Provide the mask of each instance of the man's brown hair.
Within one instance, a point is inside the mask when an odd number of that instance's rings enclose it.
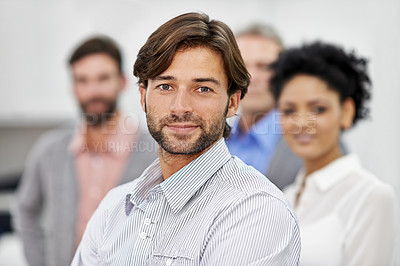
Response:
[[[149,79],[153,79],[165,71],[171,64],[176,52],[181,49],[204,47],[214,50],[221,55],[224,65],[225,72],[228,78],[228,94],[229,96],[240,90],[242,99],[246,93],[249,84],[250,76],[245,66],[238,47],[233,33],[225,23],[217,20],[210,20],[208,15],[193,12],[183,14],[172,19],[163,24],[154,32],[150,36],[140,50],[134,65],[133,74],[139,79],[139,83],[147,87]],[[224,137],[228,137],[231,129],[229,125],[225,121]]]
[[[86,40],[77,47],[72,53],[70,57],[69,62],[70,66],[84,57],[94,54],[105,54],[111,57],[117,64],[119,73],[122,74],[122,59],[120,50],[117,44],[114,40],[107,36],[101,35],[95,36],[90,38]]]
[[[210,20],[206,14],[201,14],[192,12],[180,15],[170,20],[161,26],[154,32],[150,36],[139,52],[134,67],[133,74],[139,78],[139,83],[143,83],[147,88],[147,81],[158,76],[169,67],[177,50],[186,48],[205,47],[212,49],[222,56],[225,70],[229,82],[228,95],[231,95],[240,89],[242,98],[245,94],[249,83],[249,75],[243,61],[233,33],[227,25],[220,21],[214,20]]]

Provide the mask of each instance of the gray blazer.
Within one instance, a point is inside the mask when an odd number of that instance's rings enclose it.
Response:
[[[274,153],[267,171],[267,173],[264,173],[272,183],[274,183],[279,189],[283,190],[289,184],[293,183],[298,173],[302,166],[302,162],[300,158],[294,154],[289,148],[283,138],[281,138],[276,147]]]
[[[79,194],[74,160],[68,149],[69,144],[74,131],[74,127],[64,127],[56,129],[44,134],[38,141],[30,153],[16,196],[15,205],[12,209],[14,226],[22,239],[25,253],[29,265],[38,266],[57,266],[70,265],[75,251],[75,229],[76,215]],[[139,177],[145,168],[158,156],[157,145],[149,133],[141,133],[121,179],[121,184]]]

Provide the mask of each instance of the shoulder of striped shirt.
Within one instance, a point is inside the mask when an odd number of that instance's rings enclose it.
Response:
[[[125,205],[126,197],[126,195],[133,190],[135,186],[138,181],[138,178],[127,183],[122,184],[110,190],[103,199],[99,206],[102,210],[110,209],[116,207],[122,200]]]
[[[233,188],[246,194],[251,194],[264,191],[268,193],[269,192],[282,196],[283,194],[280,190],[276,188],[270,180],[263,174],[257,170],[250,166],[246,164],[236,157],[232,157],[233,159],[227,164],[222,168],[225,168],[223,173],[221,173],[221,177],[226,183],[231,185]]]
[[[259,195],[264,195],[268,198],[274,198],[285,206],[293,215],[291,207],[283,193],[277,188],[261,173],[241,161],[234,160],[233,164],[229,167],[235,173],[230,175],[226,173],[221,174],[222,179],[226,184],[225,189],[229,187],[237,191],[238,192],[237,196],[240,198],[244,198],[258,194]],[[109,191],[101,203],[99,207],[103,210],[111,209],[116,207],[121,204],[124,205],[126,200],[126,195],[130,193],[135,187],[140,178],[134,180],[116,187]]]
[[[234,159],[231,163],[229,167],[233,174],[222,173],[221,178],[226,184],[222,187],[226,188],[230,187],[236,191],[237,191],[237,196],[244,198],[255,195],[263,195],[269,198],[273,198],[280,202],[293,214],[293,210],[289,202],[283,192],[276,187],[267,177],[252,167],[246,164],[240,160]]]

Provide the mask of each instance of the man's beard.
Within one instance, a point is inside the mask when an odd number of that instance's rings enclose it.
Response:
[[[110,100],[103,98],[94,98],[90,100],[80,104],[81,110],[85,120],[86,120],[88,126],[97,127],[101,126],[102,125],[108,121],[111,117],[115,115],[116,105],[117,105],[116,100]],[[93,103],[97,103],[98,102],[102,103],[107,106],[105,111],[103,112],[95,113],[91,112],[87,112],[87,106]]]
[[[182,116],[178,116],[173,114],[165,116],[157,121],[155,117],[151,115],[151,111],[146,113],[148,129],[150,133],[159,145],[166,151],[171,154],[178,155],[191,155],[199,153],[209,147],[221,138],[224,130],[226,121],[225,121],[227,109],[224,114],[211,120],[208,126],[204,123],[204,121],[200,116],[192,114],[186,114]],[[198,126],[201,130],[200,136],[195,139],[191,142],[185,142],[190,140],[191,136],[177,134],[173,136],[169,136],[164,133],[163,130],[168,124],[175,123],[184,123],[189,121],[190,123]]]

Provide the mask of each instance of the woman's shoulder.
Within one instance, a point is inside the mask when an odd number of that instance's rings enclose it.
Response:
[[[364,199],[374,205],[380,206],[383,204],[394,203],[396,200],[396,196],[394,188],[390,185],[386,183],[373,173],[361,165],[354,173],[354,177],[357,181],[363,188],[363,190],[369,195]]]

